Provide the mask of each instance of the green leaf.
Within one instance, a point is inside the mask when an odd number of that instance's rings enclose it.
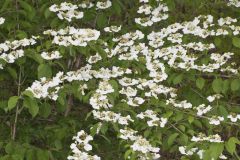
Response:
[[[16,105],[18,101],[19,97],[17,96],[13,96],[9,98],[8,103],[8,110],[9,110],[13,109]]]
[[[240,38],[234,37],[233,36],[232,41],[233,45],[238,48],[240,48]]]
[[[130,158],[127,158],[131,155],[132,151],[131,149],[130,149],[126,151],[124,155],[124,159],[126,160]]]
[[[28,149],[26,152],[26,160],[31,160],[36,159],[36,154],[34,149]]]
[[[231,89],[232,91],[236,91],[239,90],[240,86],[240,80],[238,79],[234,79],[233,81],[232,79],[231,85]]]
[[[168,147],[170,147],[174,142],[177,137],[178,137],[179,133],[175,133],[171,135],[170,135],[167,141]]]
[[[105,14],[99,14],[97,17],[97,26],[100,28],[102,28],[106,26],[108,22],[107,17]]]
[[[40,107],[39,114],[45,118],[47,118],[51,113],[51,109],[52,109],[50,104],[45,102],[46,103],[43,103]]]
[[[46,77],[47,78],[51,78],[52,74],[52,70],[50,65],[46,64],[40,64],[38,68],[38,78]]]
[[[5,148],[5,152],[9,154],[13,153],[14,152],[14,148],[15,144],[13,142],[9,142],[6,146]]]
[[[183,74],[180,74],[173,79],[173,84],[175,85],[180,83],[183,79]]]
[[[188,116],[188,121],[190,124],[194,121],[194,117],[192,116]]]
[[[119,0],[113,0],[112,3],[112,7],[113,13],[114,11],[117,15],[121,15],[121,8]]]
[[[223,83],[222,79],[215,79],[212,84],[212,87],[215,93],[220,93],[222,91],[222,87]]]
[[[37,160],[49,160],[49,152],[41,149],[38,149],[37,152],[36,156],[37,154]]]
[[[234,152],[236,152],[236,144],[240,144],[240,142],[237,138],[233,137],[229,138],[229,139],[226,143],[225,141],[225,146],[228,152],[233,155]]]
[[[223,105],[219,105],[218,107],[220,115],[224,116],[224,119],[227,119],[228,113],[228,112],[224,106]]]
[[[217,160],[223,151],[224,149],[224,144],[222,143],[212,143],[211,145],[210,143],[209,149],[205,151],[203,155],[203,159],[206,160],[212,159]]]
[[[230,80],[224,80],[223,82],[223,86],[222,91],[225,95],[226,94],[230,87],[229,88],[230,84]]]
[[[24,90],[26,91],[22,92],[22,95],[25,95],[31,98],[34,98],[34,96],[32,92],[28,90]]]
[[[9,73],[12,77],[12,78],[16,80],[17,78],[17,73],[15,69],[11,67],[7,67],[8,74]]]
[[[44,11],[44,15],[46,19],[50,16],[52,12],[48,9],[50,8],[48,8]]]
[[[202,89],[204,87],[205,83],[205,79],[201,78],[198,78],[196,81],[196,86],[200,89]]]
[[[36,14],[36,12],[34,8],[33,8],[31,4],[30,4],[25,1],[21,0],[19,1],[18,1],[20,5],[24,10],[25,11],[27,12],[27,17],[29,20],[33,20],[33,18]]]
[[[105,134],[107,132],[108,128],[108,124],[107,123],[103,123],[101,129],[100,130],[102,134]]]
[[[98,123],[94,125],[93,125],[90,130],[91,136],[94,136],[96,134],[99,127],[99,123]]]
[[[39,107],[35,99],[32,99],[28,97],[27,96],[24,100],[23,104],[27,109],[28,107],[29,113],[33,116],[31,117],[35,117],[39,111]]]

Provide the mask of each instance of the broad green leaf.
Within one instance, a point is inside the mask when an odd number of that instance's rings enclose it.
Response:
[[[233,36],[232,42],[235,47],[240,48],[240,38],[234,37]]]
[[[223,151],[224,149],[224,144],[222,143],[211,143],[208,150],[206,150],[203,154],[203,159],[206,160],[215,159],[217,160]]]
[[[46,77],[47,78],[51,78],[52,74],[52,70],[50,65],[46,64],[40,64],[38,68],[38,78]]]
[[[180,83],[183,79],[183,74],[180,74],[173,79],[173,84],[175,85]]]
[[[232,91],[236,91],[239,90],[240,86],[240,80],[238,79],[234,79],[233,81],[232,79],[231,85],[231,89]]]
[[[177,137],[178,137],[179,133],[174,133],[169,136],[167,141],[168,147],[172,146],[172,145]]]
[[[234,152],[236,152],[236,144],[240,144],[240,142],[237,138],[233,137],[229,138],[229,139],[226,143],[225,141],[225,146],[228,152],[233,155]]]
[[[52,108],[50,104],[46,102],[44,102],[40,107],[39,114],[45,118],[47,118],[51,113]]]
[[[16,80],[17,78],[17,73],[15,69],[11,67],[8,67],[6,68],[9,73],[12,77],[12,78]]]
[[[35,99],[32,99],[28,97],[27,96],[24,100],[23,104],[27,109],[28,107],[29,113],[33,116],[31,117],[35,117],[38,113],[39,111],[39,107]]]
[[[212,83],[212,87],[215,93],[220,93],[222,91],[222,87],[223,83],[222,79],[215,79]]]

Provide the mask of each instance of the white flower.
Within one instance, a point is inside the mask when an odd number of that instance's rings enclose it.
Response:
[[[65,19],[70,22],[72,21],[72,18],[80,19],[83,18],[83,12],[75,10],[78,9],[78,6],[76,5],[71,4],[71,3],[64,2],[59,5],[57,5],[55,4],[50,7],[49,6],[49,10],[53,12],[57,12],[57,15],[59,19]]]
[[[219,123],[224,120],[224,118],[220,116],[217,117],[213,116],[213,117],[209,119],[209,124],[217,125],[221,124]]]
[[[144,18],[135,18],[135,22],[138,24],[140,24],[140,25],[145,27],[150,26],[154,25],[153,24],[153,21],[150,21],[152,20],[147,17]]]
[[[112,2],[109,0],[106,0],[102,1],[98,1],[96,5],[97,9],[106,9],[112,6]]]
[[[121,88],[123,89],[119,91],[119,93],[124,94],[128,97],[132,97],[136,96],[137,92],[137,89],[133,88],[129,86],[126,88]]]
[[[160,127],[163,127],[161,128],[165,127],[166,124],[168,120],[167,118],[161,118],[160,125]]]
[[[224,141],[221,140],[221,138],[218,134],[207,136],[204,134],[201,133],[197,136],[193,136],[191,140],[192,141],[196,142],[207,141],[216,143],[220,143]]]
[[[205,104],[201,104],[203,105],[199,105],[196,109],[197,109],[197,114],[198,116],[202,116],[202,115],[207,113],[208,112],[213,108],[209,105],[206,107],[205,108]]]
[[[148,0],[139,0],[139,2],[148,3],[150,1]]]
[[[83,1],[80,5],[79,3],[79,7],[84,8],[91,8],[95,5],[93,3],[87,0]]]
[[[0,25],[4,23],[5,21],[5,19],[1,17],[0,18]]]
[[[105,27],[104,30],[106,32],[119,32],[121,29],[121,25],[119,26],[115,26]]]
[[[197,150],[199,148],[192,148],[188,150],[186,150],[186,146],[180,146],[179,149],[180,153],[184,155],[189,155],[190,156],[194,154]]]
[[[92,64],[97,62],[103,59],[102,58],[98,53],[96,55],[92,56],[89,57],[88,62],[88,63]]]
[[[53,51],[51,52],[42,52],[41,55],[42,58],[48,60],[58,59],[62,58],[62,57],[59,51]]]
[[[232,114],[228,115],[227,119],[228,118],[233,122],[237,122],[240,118],[240,114]]]
[[[131,106],[138,106],[144,103],[145,100],[143,98],[139,97],[136,97],[132,98],[128,98],[128,100],[127,104]]]

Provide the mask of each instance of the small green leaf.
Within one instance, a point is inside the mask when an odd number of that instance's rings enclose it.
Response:
[[[196,86],[200,89],[202,89],[204,87],[205,83],[205,79],[201,78],[198,78],[196,81]]]
[[[100,28],[102,28],[106,26],[108,21],[107,18],[108,17],[104,14],[99,14],[97,17],[97,26]]]
[[[188,116],[188,121],[190,124],[194,121],[194,117],[192,116]]]
[[[9,98],[8,103],[8,110],[9,110],[13,109],[16,105],[18,101],[19,97],[17,96],[13,96]]]

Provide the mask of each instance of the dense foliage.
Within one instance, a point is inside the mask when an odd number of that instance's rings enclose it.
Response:
[[[151,160],[155,159],[172,160],[178,159],[185,160],[195,160],[240,159],[240,76],[239,72],[240,27],[239,17],[240,11],[240,1],[236,0],[98,0],[74,0],[70,1],[56,0],[0,0],[0,151],[0,160],[103,160]]]

